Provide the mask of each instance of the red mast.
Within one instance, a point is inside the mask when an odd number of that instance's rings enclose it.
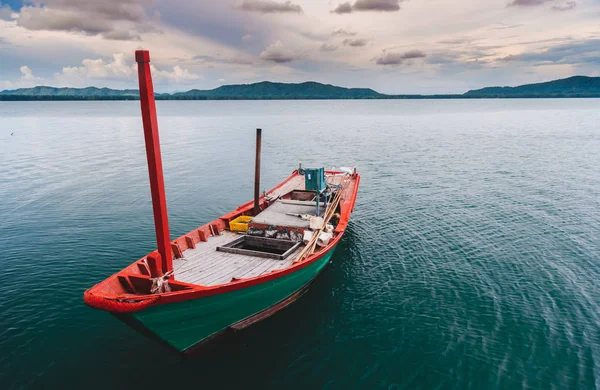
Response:
[[[134,53],[138,65],[139,87],[142,118],[143,124],[150,182],[155,227],[158,250],[161,257],[162,272],[165,273],[173,269],[172,262],[172,251],[170,243],[170,235],[168,221],[160,145],[159,139],[157,118],[153,86],[150,67],[150,58],[148,50],[139,50]]]

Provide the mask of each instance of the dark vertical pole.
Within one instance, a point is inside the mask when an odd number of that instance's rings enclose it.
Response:
[[[259,202],[260,190],[260,173],[261,151],[261,135],[262,131],[259,127],[256,130],[256,148],[255,171],[255,175],[254,198],[254,215],[258,215],[260,212]]]
[[[168,221],[161,155],[156,110],[152,80],[150,66],[150,61],[149,52],[145,50],[139,50],[135,52],[135,56],[138,67],[139,86],[142,117],[150,182],[155,228],[158,250],[161,256],[162,272],[165,273],[173,269],[172,264],[172,251],[170,243],[170,235]]]
[[[319,208],[320,190],[321,190],[320,185],[320,176],[319,174],[317,182],[317,186],[316,205],[316,212],[315,216],[319,216]]]

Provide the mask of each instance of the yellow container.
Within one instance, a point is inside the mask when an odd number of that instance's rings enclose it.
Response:
[[[248,223],[252,220],[253,216],[244,216],[242,215],[229,222],[229,227],[231,231],[238,232],[247,232],[248,230]]]

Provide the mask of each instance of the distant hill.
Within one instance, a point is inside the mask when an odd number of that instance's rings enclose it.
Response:
[[[490,98],[499,97],[589,97],[600,97],[600,77],[573,76],[569,78],[534,84],[530,84],[514,87],[490,87],[469,91],[463,95],[469,97],[476,97],[481,96]]]
[[[197,97],[214,98],[255,99],[351,99],[380,98],[386,96],[371,89],[363,88],[347,88],[314,82],[294,83],[278,83],[266,81],[252,84],[226,85],[210,90],[201,90],[195,89],[185,92],[172,94],[173,97]]]
[[[294,83],[278,83],[265,81],[252,84],[226,85],[210,90],[202,90],[194,89],[186,92],[155,94],[157,100],[205,100],[262,99],[450,99],[473,98],[527,98],[560,97],[600,97],[600,77],[575,76],[565,79],[552,81],[544,83],[532,84],[515,87],[490,87],[469,91],[465,94],[447,95],[386,95],[367,88],[347,88],[314,82]],[[58,88],[43,86],[0,91],[0,100],[132,100],[139,99],[139,93],[137,89],[119,90],[92,87],[82,88]]]
[[[5,90],[0,92],[0,95],[37,96],[62,96],[85,97],[97,97],[126,96],[139,97],[138,89],[118,90],[107,88],[85,87],[87,88],[58,88],[46,86],[37,86],[32,88],[22,88],[14,90]]]
[[[195,89],[185,92],[170,94],[155,94],[157,99],[170,100],[249,99],[350,99],[383,98],[387,96],[370,89],[364,88],[347,88],[313,82],[306,82],[297,84],[291,83],[276,83],[267,81],[252,84],[226,85],[210,90],[201,90]],[[84,100],[139,99],[139,90],[115,90],[107,88],[90,87],[86,88],[57,88],[42,86],[1,91],[0,100],[68,100],[72,98],[76,100]]]

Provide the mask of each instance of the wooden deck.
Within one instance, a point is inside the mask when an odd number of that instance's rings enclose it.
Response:
[[[284,184],[279,188],[271,192],[267,193],[268,197],[272,198],[276,198],[284,195],[294,190],[301,190],[305,189],[305,180],[304,176],[300,175],[294,177]]]
[[[261,275],[290,266],[304,246],[301,246],[284,260],[278,260],[218,251],[215,249],[240,237],[239,234],[225,230],[221,235],[208,237],[208,241],[196,243],[196,248],[183,251],[183,258],[174,259],[173,263],[175,280],[187,283],[205,286],[211,286],[229,283],[233,278],[242,279]],[[279,188],[267,194],[271,199],[275,199],[297,189],[305,189],[304,176],[296,176]],[[328,177],[328,184],[339,184],[343,177]]]
[[[198,285],[210,286],[228,283],[234,278],[239,279],[257,276],[290,266],[292,262],[302,248],[302,246],[283,260],[278,260],[216,251],[217,247],[228,243],[238,238],[239,234],[223,230],[222,235],[208,238],[208,241],[199,243],[195,249],[188,249],[183,252],[184,258],[174,259],[175,280]]]

